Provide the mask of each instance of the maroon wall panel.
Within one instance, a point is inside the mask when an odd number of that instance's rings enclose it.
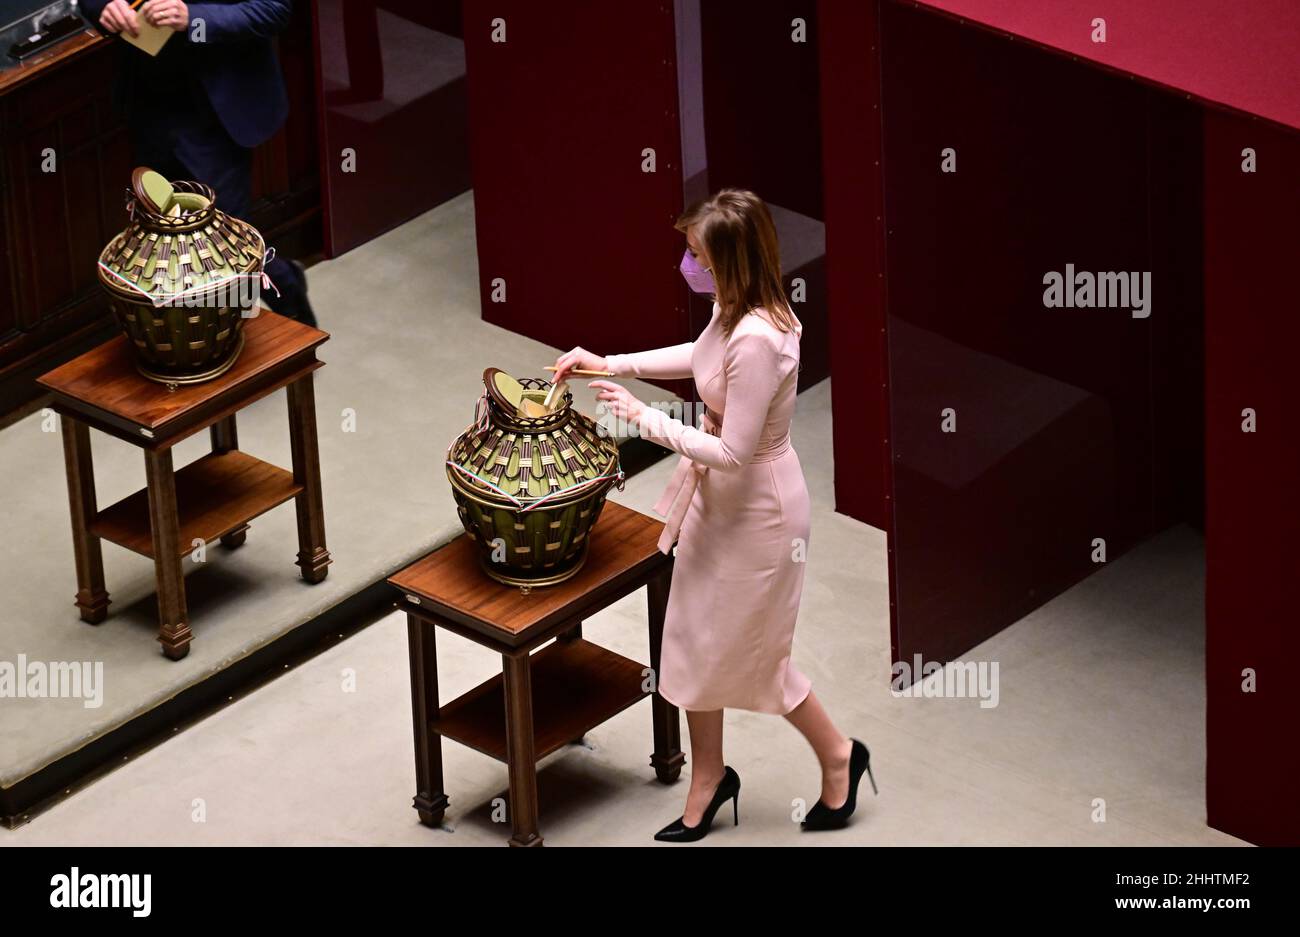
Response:
[[[884,235],[880,155],[879,71],[877,2],[851,3],[823,0],[818,5],[824,205],[832,394],[835,510],[882,529],[890,529],[887,380],[885,333]]]
[[[1300,656],[1295,590],[1300,577],[1300,445],[1296,440],[1300,393],[1295,371],[1300,329],[1293,275],[1300,249],[1295,220],[1300,217],[1300,189],[1295,185],[1300,161],[1300,136],[1245,118],[1211,112],[1205,120],[1207,648],[1207,820],[1214,827],[1262,845],[1300,845],[1300,748],[1296,743],[1300,704],[1291,667]],[[1258,172],[1241,172],[1244,147],[1257,150]],[[1243,409],[1257,413],[1257,432],[1242,432]],[[1246,668],[1257,673],[1257,692],[1242,692]]]
[[[766,200],[814,218],[822,219],[822,205],[818,95],[818,42],[817,5],[806,0],[768,0],[758,5],[751,0],[701,0],[701,28],[709,182],[712,189],[728,186],[751,188]],[[807,42],[796,42],[792,39],[796,17],[806,21]]]
[[[891,573],[897,600],[893,618],[895,659],[948,660],[1019,618],[1097,568],[1091,558],[1093,538],[1104,538],[1110,561],[1151,531],[1155,520],[1152,385],[1166,381],[1153,360],[1152,318],[1134,318],[1128,308],[1045,308],[1043,276],[1050,271],[1145,272],[1161,264],[1161,275],[1199,283],[1197,246],[1170,244],[1159,259],[1152,248],[1151,204],[1177,205],[1176,199],[1151,195],[1168,182],[1152,155],[1168,153],[1189,137],[1186,113],[1155,121],[1169,99],[1138,84],[909,6],[885,2],[881,19],[890,399],[894,474]],[[1152,316],[1187,316],[1173,297],[1190,291],[1153,287]],[[941,150],[956,150],[957,172],[940,172]],[[1106,114],[1086,130],[1064,114]],[[942,411],[955,411],[957,432],[943,432]],[[1152,138],[1167,123],[1173,140]],[[1198,210],[1194,201],[1177,210],[1191,216]]]
[[[1202,169],[1204,106],[1181,97],[1154,91],[1149,94],[1147,152],[1153,180],[1147,191],[1151,259],[1156,306],[1151,318],[1152,500],[1153,528],[1160,529],[1181,522],[1203,531],[1205,486],[1204,477],[1204,353]]]
[[[676,92],[675,36],[671,3],[548,2],[466,2],[465,22],[469,83],[471,145],[481,293],[485,320],[562,349],[578,344],[600,353],[629,352],[692,340],[686,309],[687,288],[677,269],[686,241],[671,225],[682,209],[683,194]],[[642,151],[650,147],[657,153],[657,172],[642,172]],[[506,42],[492,42],[494,18],[504,21]],[[505,281],[506,302],[493,302],[494,280]]]
[[[458,0],[316,0],[316,32],[320,89],[321,170],[324,183],[326,253],[337,256],[470,188],[465,56]],[[343,149],[355,150],[355,171],[345,171]]]
[[[749,0],[704,0],[700,5],[703,88],[708,185],[711,192],[729,186],[755,190],[772,208],[781,245],[783,276],[788,291],[794,278],[803,280],[802,302],[794,307],[803,325],[799,387],[800,391],[830,376],[829,339],[825,273],[819,97],[817,6],[808,0],[768,0],[758,5]],[[795,42],[795,20],[802,20],[803,41]],[[710,304],[698,303],[707,324]]]

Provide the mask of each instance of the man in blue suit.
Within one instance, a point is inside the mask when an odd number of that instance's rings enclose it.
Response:
[[[154,58],[135,48],[124,48],[117,93],[130,130],[136,164],[148,166],[170,177],[194,179],[210,185],[216,192],[221,209],[237,217],[247,217],[251,195],[252,149],[275,134],[287,116],[289,102],[271,39],[289,24],[292,0],[217,0],[187,4],[181,0],[147,0],[135,11],[126,0],[81,0],[82,13],[105,34],[138,33],[140,18],[153,25],[172,29],[177,33]],[[300,265],[278,256],[265,268],[281,295],[270,291],[262,298],[277,312],[315,326],[315,318],[306,294],[306,279]]]

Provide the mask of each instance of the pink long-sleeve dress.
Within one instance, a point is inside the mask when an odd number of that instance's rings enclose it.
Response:
[[[793,332],[781,332],[760,308],[743,316],[728,337],[720,330],[720,307],[715,302],[711,322],[695,342],[641,352],[607,356],[608,369],[621,376],[657,379],[693,378],[706,409],[702,430],[649,405],[638,422],[640,434],[683,455],[672,482],[655,508],[669,517],[661,549],[667,548],[679,521],[677,548],[663,635],[658,688],[664,699],[687,711],[732,708],[785,715],[804,700],[812,685],[790,660],[810,532],[810,500],[799,459],[791,443],[790,426],[796,400],[801,322]]]

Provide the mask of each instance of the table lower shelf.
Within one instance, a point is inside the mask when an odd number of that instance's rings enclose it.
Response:
[[[296,483],[291,472],[238,450],[211,453],[174,472],[179,525],[178,549],[181,556],[191,551],[195,540],[212,541],[301,493],[304,487]],[[89,527],[92,534],[149,557],[154,557],[147,489],[143,489],[99,512]]]
[[[582,736],[586,732],[650,694],[642,689],[647,666],[583,639],[563,640],[557,640],[531,656],[530,671],[536,757],[539,760]],[[440,708],[438,718],[430,722],[431,730],[506,763],[504,679],[499,674]]]

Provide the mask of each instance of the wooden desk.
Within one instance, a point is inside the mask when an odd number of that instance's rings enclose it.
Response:
[[[106,618],[109,600],[104,581],[100,540],[104,538],[155,560],[161,641],[166,657],[179,659],[187,655],[192,638],[186,606],[182,562],[197,542],[220,540],[229,549],[244,544],[249,521],[292,498],[298,514],[299,564],[303,579],[314,584],[325,578],[330,559],[325,540],[312,372],[324,364],[316,358],[316,348],[330,337],[324,332],[265,310],[244,324],[245,346],[232,368],[215,380],[171,389],[140,376],[126,336],[120,336],[43,375],[38,381],[52,394],[54,408],[61,416],[78,584],[77,602],[82,620],[96,625]],[[239,450],[235,414],[256,400],[287,386],[292,462],[292,473]],[[89,431],[91,426],[143,449],[147,487],[101,511],[97,509]],[[174,472],[171,449],[176,443],[206,428],[211,433],[212,452]]]
[[[607,500],[592,533],[588,559],[580,572],[567,582],[527,592],[492,581],[480,569],[475,545],[465,534],[388,579],[401,595],[396,606],[407,611],[417,786],[414,804],[424,825],[439,826],[449,801],[444,789],[441,742],[445,736],[508,764],[511,846],[537,846],[544,842],[538,830],[536,763],[646,696],[651,696],[654,749],[649,761],[664,784],[678,780],[683,763],[678,710],[649,688],[658,685],[647,678],[657,672],[673,559],[656,548],[663,523]],[[648,587],[650,668],[582,638],[582,621],[644,585]],[[439,704],[435,631],[439,626],[490,648],[502,656],[503,673],[444,705]],[[532,655],[533,649],[554,638],[558,640]]]

